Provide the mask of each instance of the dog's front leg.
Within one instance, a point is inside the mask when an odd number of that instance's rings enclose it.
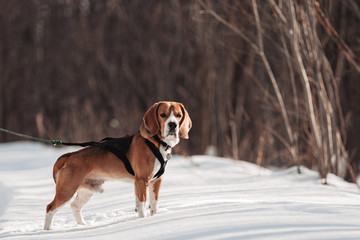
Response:
[[[136,204],[136,209],[134,209],[138,212],[138,216],[142,218],[146,217],[146,204],[147,194],[147,190],[149,183],[148,181],[136,177],[135,180],[135,186]]]
[[[162,180],[160,177],[159,179],[155,180],[151,182],[150,181],[149,191],[150,199],[150,203],[151,215],[153,215],[157,213],[158,207],[157,209],[157,204],[159,196],[159,192]]]

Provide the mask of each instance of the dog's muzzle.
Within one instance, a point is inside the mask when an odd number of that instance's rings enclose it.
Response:
[[[174,122],[169,122],[168,124],[169,132],[168,130],[168,135],[174,135],[176,136],[177,134],[177,130],[176,132],[177,128],[177,124]]]

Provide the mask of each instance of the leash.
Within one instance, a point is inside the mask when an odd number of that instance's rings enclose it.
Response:
[[[0,131],[3,132],[13,135],[29,139],[35,141],[47,143],[49,143],[55,146],[59,146],[63,145],[63,142],[59,140],[50,140],[38,138],[22,134],[11,131],[6,129],[0,128]]]
[[[132,140],[133,136],[121,138],[106,138],[98,142],[93,141],[91,142],[77,143],[73,143],[63,142],[60,140],[51,140],[33,137],[28,135],[22,134],[5,129],[1,128],[0,127],[0,132],[4,132],[13,135],[29,139],[35,141],[46,143],[49,143],[55,146],[59,146],[63,145],[70,146],[79,146],[83,147],[90,146],[94,146],[105,149],[106,150],[111,152],[115,155],[121,160],[122,160],[124,164],[127,171],[132,175],[134,175],[134,172],[129,161],[126,156],[126,153],[129,146]],[[126,148],[126,150],[118,149],[115,147],[111,145],[111,143],[115,143],[119,144],[123,143]]]
[[[128,159],[127,158],[126,153],[134,136],[125,137],[121,138],[105,138],[99,142],[91,141],[93,142],[75,143],[71,143],[63,142],[60,140],[51,140],[38,138],[27,135],[22,134],[5,129],[1,128],[0,127],[0,131],[13,135],[21,137],[40,142],[49,143],[55,146],[59,146],[63,145],[70,146],[79,146],[83,147],[90,146],[96,146],[102,148],[111,152],[124,162],[125,167],[130,174],[134,176],[134,172]],[[154,176],[154,178],[158,178],[162,176],[165,171],[166,166],[168,161],[171,157],[171,154],[168,153],[166,161],[164,159],[161,154],[159,150],[153,143],[146,139],[145,138],[145,142],[155,156],[160,162],[161,166],[158,172]],[[172,148],[160,139],[156,134],[152,137],[163,146],[167,150]],[[126,150],[120,150],[110,144],[113,143],[121,144],[122,143],[126,145]]]

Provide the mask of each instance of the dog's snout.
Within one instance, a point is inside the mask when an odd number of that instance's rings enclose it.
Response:
[[[170,130],[175,130],[175,129],[177,126],[178,125],[174,122],[169,122],[168,127],[169,125]]]

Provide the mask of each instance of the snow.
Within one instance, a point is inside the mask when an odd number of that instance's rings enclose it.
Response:
[[[264,169],[250,163],[211,156],[193,156],[189,158],[174,156],[168,165],[160,193],[159,214],[145,218],[138,218],[134,210],[135,204],[134,189],[132,184],[116,181],[104,183],[105,192],[94,197],[84,208],[83,215],[88,224],[84,226],[78,226],[73,218],[69,204],[62,208],[54,217],[54,229],[50,231],[43,230],[45,207],[53,198],[55,185],[52,178],[52,166],[58,157],[63,153],[74,150],[74,148],[57,148],[29,142],[0,144],[0,239],[165,239],[360,239],[360,190],[353,184],[348,183],[333,175],[328,176],[328,185],[323,185],[314,171],[301,167],[302,174],[297,174],[297,168],[281,169]]]

